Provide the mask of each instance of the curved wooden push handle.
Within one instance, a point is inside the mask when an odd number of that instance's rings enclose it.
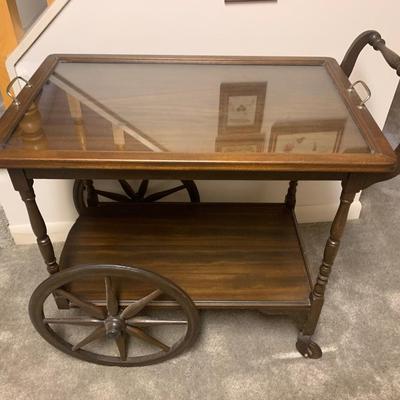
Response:
[[[354,67],[359,55],[363,49],[367,44],[371,45],[374,49],[381,52],[383,56],[386,61],[396,72],[399,77],[400,75],[400,56],[393,51],[387,47],[385,42],[377,31],[371,30],[362,33],[354,40],[344,57],[342,62],[341,67],[347,77],[349,77]]]
[[[377,31],[373,30],[369,30],[360,34],[353,42],[346,53],[340,66],[348,78],[353,70],[359,55],[367,44],[371,45],[376,50],[381,52],[384,58],[391,68],[395,70],[398,76],[400,76],[400,56],[396,53],[387,47],[385,42]],[[397,157],[397,167],[391,176],[394,177],[400,174],[400,143],[394,150]]]

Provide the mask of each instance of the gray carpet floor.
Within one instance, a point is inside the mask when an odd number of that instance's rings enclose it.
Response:
[[[398,238],[398,227],[400,223],[400,178],[374,186],[365,191],[362,200],[364,206],[361,220],[348,223],[343,242],[327,290],[327,298],[316,337],[324,352],[321,360],[305,360],[295,350],[296,328],[290,320],[284,317],[267,317],[257,312],[243,311],[212,311],[202,313],[202,333],[194,347],[179,357],[159,365],[126,369],[93,365],[69,357],[51,347],[40,338],[30,323],[27,311],[28,300],[32,291],[47,275],[36,246],[15,246],[7,238],[0,250],[0,400],[35,399],[176,399],[350,399],[400,399],[400,328],[398,322],[400,315],[400,249]],[[329,224],[313,224],[301,226],[313,272],[315,276],[329,228]],[[61,245],[57,244],[55,250],[60,251]]]

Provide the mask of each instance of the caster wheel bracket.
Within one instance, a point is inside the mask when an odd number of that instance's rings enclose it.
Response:
[[[322,351],[318,344],[313,341],[312,340],[312,336],[308,335],[304,335],[300,332],[298,336],[298,339],[296,343],[296,347],[299,352],[304,358],[313,359],[318,359],[322,357]]]

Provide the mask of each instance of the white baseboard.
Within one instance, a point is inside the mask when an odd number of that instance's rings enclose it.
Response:
[[[36,239],[29,224],[22,225],[9,225],[10,232],[14,240],[15,244],[20,245],[24,245],[29,244],[36,243]],[[60,242],[64,242],[70,229],[73,224],[73,221],[67,222],[54,222],[46,224],[48,233],[53,243]]]
[[[332,221],[336,213],[338,208],[338,204],[334,204],[314,205],[304,205],[296,207],[296,216],[299,223],[306,223],[325,222]],[[349,211],[348,219],[351,220],[358,219],[360,215],[362,207],[361,203],[357,198],[352,204]]]
[[[296,215],[299,223],[303,223],[324,222],[333,220],[333,218],[337,210],[337,204],[327,204],[325,205],[304,205],[296,207]],[[36,239],[29,224],[23,225],[10,225],[9,228],[12,236],[16,244],[20,245],[36,243]],[[65,241],[67,235],[74,221],[65,221],[63,222],[54,222],[46,224],[49,235],[53,243]],[[359,218],[361,208],[361,204],[359,200],[353,201],[349,214],[349,219],[355,219]]]

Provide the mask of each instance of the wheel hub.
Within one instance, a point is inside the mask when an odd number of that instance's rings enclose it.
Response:
[[[106,331],[106,337],[110,339],[114,339],[120,336],[122,333],[124,329],[124,322],[121,318],[113,316],[109,316],[104,322]]]

